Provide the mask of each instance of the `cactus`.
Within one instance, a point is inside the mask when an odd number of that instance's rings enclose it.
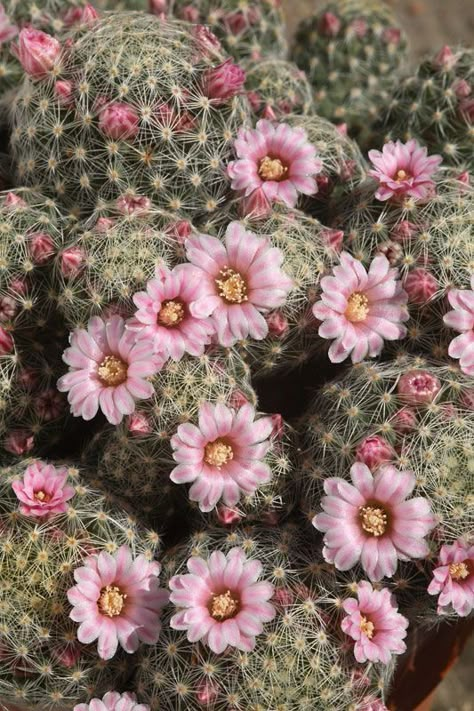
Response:
[[[473,170],[474,127],[473,68],[474,51],[470,49],[460,48],[453,51],[445,46],[435,57],[426,59],[419,65],[414,74],[405,78],[395,90],[388,106],[384,112],[378,126],[385,139],[395,138],[416,138],[428,147],[429,152],[441,154],[446,164],[457,166],[461,169]]]
[[[28,465],[35,464],[32,460],[25,460],[18,464],[1,470],[0,523],[1,528],[0,559],[1,581],[0,592],[0,700],[22,711],[69,708],[123,682],[132,671],[131,658],[120,654],[106,664],[98,658],[95,646],[80,644],[76,638],[77,625],[69,619],[70,605],[65,594],[74,583],[73,572],[91,552],[114,552],[122,545],[128,545],[135,554],[143,553],[151,561],[158,543],[158,534],[139,530],[134,520],[83,483],[77,469],[72,467],[54,472],[67,474],[64,491],[68,500],[60,510],[41,517],[19,512],[19,501],[11,483],[22,478]]]
[[[244,76],[235,65],[223,64],[223,57],[203,30],[137,13],[116,13],[95,22],[88,32],[74,31],[50,73],[38,79],[26,78],[15,100],[12,112],[13,126],[11,145],[17,164],[17,177],[21,182],[40,186],[66,206],[86,216],[94,210],[98,201],[114,200],[127,192],[153,200],[157,207],[190,213],[211,212],[222,200],[228,187],[221,170],[229,155],[237,128],[246,121],[249,109],[246,100],[237,95]],[[229,71],[234,71],[234,85],[220,81]]]
[[[301,115],[306,115],[314,113],[312,89],[303,71],[292,63],[281,59],[271,58],[249,66],[246,73],[246,90],[252,108],[256,117],[269,119],[284,118],[285,114],[293,113]]]
[[[305,71],[314,89],[318,114],[336,123],[346,123],[352,135],[364,136],[370,124],[374,122],[397,82],[397,76],[403,60],[406,43],[389,8],[382,3],[371,0],[343,0],[328,3],[315,15],[302,21],[297,30],[291,57],[298,66]]]
[[[279,0],[259,0],[251,3],[246,0],[200,0],[192,3],[185,0],[170,0],[170,13],[179,19],[208,26],[221,42],[225,51],[239,62],[243,60],[259,60],[268,57],[286,58],[287,49],[284,22]]]

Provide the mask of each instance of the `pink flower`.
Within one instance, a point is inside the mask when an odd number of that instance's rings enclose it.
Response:
[[[237,412],[222,404],[203,403],[199,410],[198,426],[188,423],[179,425],[177,432],[171,439],[174,460],[178,463],[169,476],[175,484],[194,482],[189,491],[190,500],[199,502],[199,508],[204,512],[211,511],[221,499],[227,507],[234,507],[239,501],[242,495],[251,495],[262,485],[268,483],[271,478],[271,470],[263,460],[271,446],[270,437],[273,427],[271,417],[262,417],[256,420],[254,408],[249,404],[244,404]]]
[[[22,65],[26,73],[36,78],[42,78],[54,67],[61,53],[61,44],[57,39],[39,30],[31,28],[23,28],[19,35],[18,46],[11,47]]]
[[[263,632],[263,624],[272,620],[276,613],[274,606],[268,602],[273,594],[274,588],[271,583],[264,581],[256,582],[263,571],[260,560],[248,560],[242,548],[233,548],[226,555],[215,550],[207,561],[193,556],[186,563],[190,574],[173,576],[169,583],[171,591],[170,601],[181,609],[171,618],[170,625],[173,629],[187,630],[187,638],[192,643],[200,641],[217,654],[223,653],[227,647],[234,647],[242,651],[251,651],[255,645],[255,637]]]
[[[220,505],[217,509],[216,513],[219,523],[226,526],[233,525],[240,522],[242,519],[242,515],[237,511],[224,505]]]
[[[74,104],[73,91],[73,85],[71,81],[65,80],[59,80],[55,82],[54,88],[54,92],[57,99],[59,103],[67,108],[71,108]]]
[[[144,412],[136,411],[130,415],[127,422],[128,430],[133,436],[143,436],[152,433],[152,425],[148,417]]]
[[[186,241],[186,254],[189,261],[199,269],[202,286],[197,299],[190,304],[191,316],[201,319],[211,316],[217,332],[218,343],[227,347],[249,336],[260,341],[268,335],[268,324],[262,314],[283,305],[293,283],[280,267],[283,261],[283,253],[277,248],[271,247],[267,240],[247,231],[239,222],[231,222],[227,229],[224,244],[216,238],[206,235],[195,235]]]
[[[229,59],[215,68],[207,70],[204,79],[204,89],[205,95],[216,103],[221,103],[231,98],[242,91],[246,77],[245,71],[238,65],[234,63],[232,59]]]
[[[402,654],[406,649],[406,645],[403,641],[407,634],[408,620],[399,613],[393,597],[388,589],[374,590],[369,582],[361,581],[357,587],[357,599],[351,597],[343,602],[343,609],[347,614],[341,622],[341,629],[355,641],[354,656],[359,663],[372,662],[379,662],[387,664],[391,661],[391,654]]]
[[[455,93],[457,97],[461,99],[469,96],[472,92],[472,88],[470,84],[464,79],[457,79],[453,84],[451,88]]]
[[[330,12],[325,12],[319,20],[318,25],[318,30],[320,34],[326,36],[331,37],[335,37],[339,33],[341,26],[341,21],[337,16]]]
[[[221,43],[214,33],[205,26],[199,24],[193,26],[192,33],[198,43],[201,47],[201,51],[205,54],[212,56],[221,50]]]
[[[468,375],[474,375],[474,274],[471,278],[471,290],[461,290],[455,289],[448,292],[448,300],[453,309],[444,315],[444,323],[448,326],[461,333],[461,335],[454,338],[450,343],[448,352],[451,357],[460,360],[460,366],[462,371]]]
[[[0,325],[0,356],[4,356],[10,354],[14,349],[14,341],[10,333],[2,327]]]
[[[349,24],[348,29],[356,35],[360,40],[366,36],[368,29],[368,25],[365,19],[361,18],[357,18]]]
[[[109,691],[104,695],[102,699],[94,698],[87,703],[81,703],[76,705],[72,711],[150,711],[150,706],[146,704],[138,704],[135,693],[126,692],[122,694],[115,691]]]
[[[344,235],[344,231],[329,228],[325,228],[320,232],[320,237],[326,245],[335,251],[335,252],[340,253],[343,245]]]
[[[392,239],[403,243],[404,241],[409,240],[414,236],[420,231],[420,226],[407,220],[403,220],[396,225],[393,229],[391,233],[391,237]]]
[[[371,580],[380,580],[383,576],[392,577],[397,569],[398,560],[408,560],[425,557],[430,550],[424,538],[436,525],[436,521],[430,510],[429,500],[421,497],[406,500],[413,490],[416,482],[414,474],[409,471],[400,471],[391,465],[383,465],[374,476],[365,464],[355,463],[350,470],[352,485],[337,476],[324,481],[325,497],[321,500],[324,513],[316,514],[312,524],[319,530],[325,532],[323,553],[326,560],[335,565],[338,570],[349,570],[359,561]]]
[[[139,133],[139,116],[135,109],[129,104],[122,102],[112,102],[104,105],[101,109],[99,115],[99,129],[107,136],[115,140],[123,140],[132,139]]]
[[[196,24],[200,18],[200,14],[199,10],[195,7],[191,5],[186,5],[188,6],[183,7],[180,13],[180,19],[182,19],[189,23]]]
[[[131,414],[135,409],[135,400],[150,398],[154,392],[153,387],[147,379],[158,371],[166,360],[163,356],[154,355],[152,342],[144,339],[139,343],[135,343],[133,333],[126,330],[124,320],[119,316],[113,316],[105,321],[99,317],[90,318],[87,329],[75,329],[70,335],[70,347],[64,351],[63,359],[70,367],[69,373],[59,378],[57,386],[60,392],[67,392],[72,414],[87,420],[94,418],[99,408],[111,424],[119,424],[125,415]]]
[[[444,45],[442,48],[434,58],[433,61],[433,66],[438,69],[442,70],[449,71],[454,67],[457,62],[457,58],[448,45]]]
[[[395,452],[391,445],[382,437],[378,435],[373,435],[365,438],[357,447],[356,452],[356,460],[363,463],[372,471],[376,470],[380,465],[394,459],[395,457]]]
[[[433,579],[428,588],[428,593],[432,595],[439,595],[438,602],[438,614],[445,614],[452,608],[459,616],[466,617],[474,608],[474,545],[469,545],[457,540],[453,545],[443,545],[440,551],[438,564],[433,573]]]
[[[333,276],[324,277],[321,281],[322,292],[320,301],[316,302],[312,309],[314,316],[322,322],[318,332],[321,337],[327,339],[337,339],[331,344],[328,354],[331,362],[342,362],[350,355],[353,363],[361,361],[368,355],[372,357],[379,355],[383,347],[384,340],[395,340],[403,338],[406,334],[406,329],[402,322],[408,320],[409,314],[404,307],[407,301],[407,296],[398,279],[398,271],[390,267],[389,261],[384,255],[375,256],[367,273],[362,263],[343,251],[340,256],[340,265],[333,268]]]
[[[426,147],[422,147],[413,139],[404,144],[400,141],[390,142],[384,145],[382,152],[375,150],[371,150],[368,155],[375,168],[369,171],[370,175],[378,181],[379,185],[375,197],[382,201],[392,198],[402,198],[406,196],[422,199],[426,197],[435,184],[431,178],[436,171],[442,161],[442,157],[438,155],[428,156]]]
[[[411,370],[401,376],[397,386],[397,391],[401,399],[407,403],[414,406],[428,404],[434,400],[441,388],[441,383],[437,377],[424,370]]]
[[[73,608],[68,616],[74,621],[80,623],[77,632],[78,641],[87,645],[98,639],[98,654],[103,659],[111,659],[115,654],[119,644],[127,653],[133,653],[138,649],[139,643],[156,644],[161,627],[160,616],[162,607],[167,603],[168,595],[166,591],[158,587],[158,577],[161,567],[157,561],[148,561],[143,554],[134,559],[131,550],[126,546],[122,546],[112,555],[104,551],[97,555],[91,555],[84,561],[84,565],[74,571],[74,578],[77,584],[68,590],[67,597]]]
[[[11,320],[15,315],[18,309],[18,303],[12,298],[8,296],[0,297],[0,321],[3,322]],[[4,354],[0,345],[0,355]],[[1,336],[0,338],[0,343],[1,345]]]
[[[33,262],[37,265],[43,265],[47,263],[54,254],[55,249],[53,239],[47,234],[42,232],[39,232],[29,235],[29,251]]]
[[[149,12],[158,16],[161,17],[166,15],[168,9],[168,5],[167,0],[148,0]]]
[[[403,283],[403,286],[408,295],[408,302],[421,305],[425,304],[433,298],[439,290],[439,285],[435,277],[427,270],[423,268],[416,268],[409,272]]]
[[[77,246],[72,246],[63,251],[60,256],[60,269],[63,276],[68,277],[74,277],[78,275],[83,268],[86,255],[83,249]]]
[[[163,266],[157,269],[156,277],[147,283],[146,291],[135,294],[133,300],[138,310],[134,313],[134,318],[128,325],[140,340],[143,335],[154,343],[155,350],[177,361],[187,353],[198,357],[203,354],[205,345],[210,343],[214,328],[208,319],[196,318],[190,313],[190,304],[196,301],[204,295],[205,289],[200,271],[188,265],[180,265],[171,270]]]
[[[151,200],[144,196],[139,196],[127,194],[124,194],[117,199],[116,204],[117,209],[124,215],[131,215],[144,216],[150,211],[151,205]]]
[[[34,434],[29,430],[17,429],[9,432],[5,438],[3,445],[5,450],[12,454],[21,456],[31,451],[34,446]]]
[[[388,44],[397,46],[400,42],[401,36],[401,32],[399,28],[395,27],[385,28],[382,34],[382,39]]]
[[[462,116],[466,121],[470,123],[474,123],[474,98],[466,98],[462,99],[459,105],[459,110]]]
[[[235,143],[235,149],[238,159],[229,163],[227,172],[232,181],[231,187],[236,190],[243,191],[246,197],[256,190],[262,191],[270,202],[282,202],[289,207],[295,207],[299,194],[312,195],[317,192],[317,183],[313,176],[321,171],[322,163],[316,154],[316,149],[307,139],[306,131],[302,128],[293,128],[284,123],[274,124],[266,120],[259,120],[256,125],[256,129],[241,128]]]
[[[219,688],[215,682],[208,680],[199,683],[196,694],[196,698],[199,704],[205,707],[212,706],[215,701],[219,695]]]
[[[403,407],[396,412],[391,421],[393,428],[397,433],[404,434],[413,431],[417,425],[417,417],[415,411],[407,407]]]
[[[75,25],[84,25],[91,26],[100,16],[96,9],[90,4],[88,4],[83,7],[70,7],[65,13],[63,17],[63,21],[66,27],[71,27]]]
[[[288,333],[289,329],[289,324],[287,319],[281,311],[272,311],[266,318],[270,335],[280,338],[284,337]]]
[[[27,203],[21,197],[10,191],[5,194],[4,199],[3,207],[8,209],[13,210],[18,207],[27,207]]]
[[[18,27],[10,22],[10,20],[5,11],[3,4],[0,3],[0,46],[14,38],[18,33]]]
[[[248,23],[246,17],[242,11],[236,11],[227,13],[223,18],[223,23],[227,30],[229,32],[233,35],[237,35],[241,34],[244,30],[248,28]]]
[[[11,486],[20,502],[20,512],[26,516],[43,517],[51,514],[67,512],[67,503],[75,494],[75,489],[67,484],[68,473],[65,467],[58,468],[37,460],[26,468],[23,479],[14,481]]]

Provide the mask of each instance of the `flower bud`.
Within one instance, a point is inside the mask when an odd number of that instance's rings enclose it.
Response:
[[[59,57],[61,52],[61,44],[57,39],[46,33],[32,28],[23,28],[19,35],[18,45],[12,48],[26,73],[34,77],[39,78],[43,77],[53,68]]]

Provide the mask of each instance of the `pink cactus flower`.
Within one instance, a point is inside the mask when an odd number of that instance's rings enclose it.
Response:
[[[124,194],[117,199],[116,204],[118,211],[125,215],[129,215],[144,216],[148,214],[152,204],[150,199],[144,196],[140,196],[127,194]]]
[[[171,270],[166,267],[158,267],[155,278],[146,283],[146,291],[135,294],[133,298],[137,310],[127,326],[135,332],[138,340],[143,336],[153,341],[155,350],[178,362],[187,353],[198,357],[203,354],[205,346],[209,344],[215,329],[208,319],[194,317],[190,311],[190,305],[204,296],[206,291],[201,271],[188,265],[180,265]]]
[[[149,12],[160,17],[166,16],[168,9],[168,4],[167,0],[148,0],[148,4]]]
[[[351,33],[355,34],[359,39],[363,39],[366,35],[368,30],[368,26],[367,21],[362,18],[357,18],[349,24],[348,29]]]
[[[204,25],[197,24],[193,26],[192,33],[200,46],[203,53],[214,57],[221,49],[221,43],[214,33]]]
[[[95,231],[100,234],[104,234],[108,231],[113,228],[117,221],[113,218],[101,217],[97,219],[97,221],[94,227]]]
[[[83,249],[77,246],[72,246],[63,251],[60,256],[60,270],[62,275],[68,278],[75,277],[80,273],[84,266],[86,255]]]
[[[277,248],[271,246],[266,238],[262,238],[247,230],[239,222],[232,222],[227,228],[224,245],[219,239],[206,235],[195,235],[186,241],[186,255],[190,262],[199,269],[202,285],[199,297],[189,306],[192,316],[201,319],[211,316],[217,333],[218,343],[227,347],[248,336],[260,341],[268,335],[268,325],[263,315],[273,309],[282,306],[293,285],[292,280],[282,271],[283,253]]]
[[[186,5],[188,6],[184,6],[180,12],[180,18],[192,24],[196,24],[200,18],[200,14],[199,9],[191,5]]]
[[[217,67],[207,70],[204,79],[204,91],[206,96],[216,104],[222,103],[236,95],[242,91],[246,77],[245,71],[238,65],[234,63],[232,59],[229,59]]]
[[[179,220],[169,225],[166,230],[166,234],[170,235],[179,245],[184,246],[186,240],[192,233],[192,227],[191,223],[187,220]]]
[[[55,82],[54,91],[56,97],[61,105],[67,108],[70,108],[74,106],[73,87],[72,81],[64,80],[59,80]]]
[[[20,503],[20,512],[25,516],[42,517],[67,512],[67,503],[75,494],[75,489],[67,484],[68,473],[65,467],[58,468],[37,460],[26,468],[23,478],[12,483],[12,487]]]
[[[96,9],[90,4],[78,7],[71,7],[64,13],[63,18],[64,25],[67,27],[71,27],[75,25],[82,25],[91,26],[98,20],[100,16]]]
[[[121,693],[114,691],[109,691],[104,695],[102,699],[96,698],[91,699],[88,703],[81,703],[76,705],[72,711],[150,711],[150,706],[146,704],[141,704],[137,702],[136,694],[129,692]]]
[[[221,499],[227,507],[235,507],[242,495],[251,495],[262,485],[268,483],[271,478],[271,470],[263,460],[271,446],[270,436],[274,425],[270,417],[255,418],[256,414],[254,408],[249,404],[245,404],[237,412],[222,404],[205,403],[200,407],[198,426],[188,423],[179,425],[177,432],[171,439],[174,460],[178,463],[169,476],[175,484],[194,482],[189,491],[189,499],[199,502],[199,508],[204,512],[211,511]]]
[[[418,199],[424,199],[435,185],[432,176],[438,168],[442,161],[442,157],[438,155],[428,156],[426,147],[422,147],[413,139],[404,144],[400,141],[390,142],[384,145],[382,152],[375,150],[369,151],[368,155],[375,168],[368,173],[380,184],[374,196],[379,200],[398,199],[408,196]]]
[[[128,104],[123,102],[106,103],[100,110],[99,115],[99,129],[108,137],[114,140],[122,140],[133,139],[139,133],[139,116],[135,108]]]
[[[22,208],[27,207],[27,203],[21,197],[12,192],[5,193],[3,207],[8,209],[13,210],[17,208]]]
[[[262,190],[255,190],[248,196],[241,196],[239,208],[239,214],[243,217],[252,217],[258,219],[262,218],[271,214],[272,210],[271,202],[268,199]]]
[[[205,707],[212,706],[215,701],[219,695],[219,688],[216,683],[210,680],[206,680],[199,683],[196,693],[196,698],[199,704]]]
[[[134,334],[126,330],[124,319],[119,316],[113,316],[106,320],[96,317],[91,318],[86,329],[75,329],[70,335],[70,347],[63,352],[63,360],[70,368],[69,372],[60,378],[57,385],[60,392],[67,392],[72,414],[87,420],[93,419],[100,409],[111,424],[119,424],[125,415],[131,414],[135,409],[135,401],[150,398],[154,392],[153,385],[147,380],[160,369],[166,360],[164,356],[153,354],[153,345],[151,341],[144,339],[139,343],[135,343]]]
[[[233,647],[243,651],[251,651],[255,645],[255,637],[263,632],[265,622],[271,621],[276,613],[274,606],[269,602],[275,590],[271,583],[264,581],[257,582],[262,572],[262,563],[258,560],[248,560],[242,548],[233,548],[226,555],[215,550],[207,561],[196,557],[190,558],[187,563],[189,574],[173,576],[169,584],[171,590],[170,601],[181,609],[170,619],[170,625],[173,629],[186,630],[188,639],[192,643],[200,641],[217,654],[223,653],[227,647]]]
[[[390,711],[383,702],[377,699],[368,697],[362,700],[362,706],[358,707],[358,711]]]
[[[261,191],[270,202],[281,202],[292,208],[297,204],[298,194],[311,195],[316,193],[318,188],[315,177],[322,170],[322,162],[317,156],[316,148],[308,141],[306,131],[302,128],[294,128],[284,123],[275,124],[263,119],[256,123],[256,129],[240,128],[235,144],[235,149],[238,159],[229,163],[227,172],[232,181],[231,186],[234,190],[242,191],[246,197],[257,190]]]
[[[23,456],[32,450],[34,446],[34,435],[30,430],[20,429],[15,429],[8,432],[3,443],[4,449],[10,453],[19,456]]]
[[[339,32],[341,28],[341,20],[333,13],[329,12],[325,12],[319,20],[318,25],[318,30],[320,34],[329,37],[335,37]]]
[[[356,448],[356,460],[366,465],[371,471],[375,471],[382,464],[394,460],[396,456],[394,449],[384,438],[378,435],[372,435],[364,439]]]
[[[400,397],[400,399],[413,406],[428,404],[434,401],[441,388],[441,384],[438,378],[427,371],[421,370],[411,370],[402,375],[399,380],[397,387],[397,391]]]
[[[221,525],[230,526],[239,523],[242,519],[242,515],[237,511],[224,505],[221,505],[217,507],[216,515],[218,520]]]
[[[462,99],[459,105],[459,110],[463,119],[470,123],[474,123],[474,98],[466,98]]]
[[[343,251],[340,256],[340,265],[333,268],[333,276],[324,277],[321,281],[322,292],[320,300],[312,306],[313,315],[322,322],[318,332],[321,337],[327,339],[335,339],[331,345],[328,354],[331,362],[342,362],[350,355],[353,363],[359,362],[368,356],[373,357],[379,355],[382,351],[384,340],[397,340],[406,336],[406,328],[401,323],[409,319],[409,315],[405,307],[407,295],[398,279],[398,271],[390,267],[389,261],[384,255],[375,256],[367,273],[362,263]]]
[[[420,230],[420,226],[407,220],[403,220],[396,225],[391,232],[391,237],[392,239],[402,243],[410,239],[417,234]]]
[[[152,425],[148,416],[144,412],[136,411],[129,416],[127,423],[128,427],[128,431],[134,436],[138,437],[147,435],[152,432]]]
[[[448,45],[444,45],[434,58],[433,61],[433,66],[439,70],[450,71],[454,67],[458,60],[457,56],[456,56]]]
[[[324,490],[327,495],[322,500],[323,512],[314,516],[313,525],[325,533],[323,555],[327,561],[334,564],[338,570],[348,570],[360,561],[363,569],[371,580],[378,581],[384,576],[392,577],[397,569],[398,560],[408,560],[426,557],[430,550],[424,538],[437,524],[431,512],[429,501],[422,497],[407,499],[414,489],[416,482],[414,474],[409,471],[400,471],[390,464],[383,465],[374,476],[365,464],[355,462],[350,471],[352,484],[338,477],[327,478],[324,483]]]
[[[375,590],[369,582],[361,581],[357,587],[357,599],[349,598],[343,602],[343,609],[347,614],[341,622],[341,629],[355,641],[354,650],[354,656],[359,663],[371,662],[389,664],[392,654],[402,654],[406,649],[406,645],[403,641],[407,634],[408,620],[399,613],[393,597],[388,589]]]
[[[403,286],[408,295],[408,301],[414,304],[423,305],[429,302],[439,292],[439,285],[433,274],[424,268],[417,268],[410,271],[403,282]]]
[[[289,324],[287,319],[282,312],[277,310],[270,313],[266,318],[270,335],[275,337],[282,338],[288,333],[289,329]]]
[[[418,420],[415,411],[407,407],[403,407],[394,414],[391,423],[395,431],[400,434],[411,432],[417,427]]]
[[[12,46],[12,50],[19,60],[26,73],[35,78],[44,78],[47,73],[54,67],[58,60],[61,53],[61,44],[57,39],[48,34],[36,29],[30,28],[25,28],[20,31],[18,45]]]
[[[457,79],[453,84],[451,88],[459,99],[468,97],[472,92],[472,88],[470,84],[464,79]]]
[[[335,251],[335,252],[340,253],[343,245],[344,235],[344,231],[329,228],[325,228],[320,232],[320,237],[326,245]]]
[[[37,265],[45,265],[51,258],[54,255],[55,249],[54,243],[52,239],[48,234],[42,232],[38,232],[33,234],[30,234],[28,238],[29,242],[28,246],[32,261]]]
[[[231,12],[225,14],[222,21],[227,31],[231,34],[236,36],[240,34],[248,28],[249,24],[243,12],[239,11]]]
[[[13,352],[14,348],[14,341],[10,333],[2,327],[0,325],[0,356],[8,355]]]
[[[428,588],[428,593],[432,595],[439,595],[438,602],[438,614],[442,615],[454,610],[456,614],[462,617],[468,616],[474,608],[474,545],[468,545],[460,540],[451,545],[443,545],[440,551],[438,564],[433,571],[433,579]]]
[[[15,37],[18,33],[18,27],[14,24],[10,22],[10,20],[5,11],[3,4],[0,3],[0,46],[8,42]]]
[[[68,600],[73,607],[69,616],[75,622],[80,623],[77,632],[78,641],[87,645],[98,639],[98,654],[103,659],[111,659],[116,653],[119,644],[128,653],[133,653],[138,649],[140,642],[147,644],[156,644],[161,627],[160,616],[161,610],[168,600],[168,593],[159,587],[158,578],[161,567],[157,561],[148,561],[143,554],[133,558],[131,549],[126,546],[122,546],[112,555],[104,551],[90,556],[84,561],[84,565],[73,572],[76,585],[67,591]]]
[[[454,289],[448,292],[448,300],[453,309],[444,315],[444,323],[451,328],[461,333],[461,335],[454,338],[450,343],[448,353],[452,358],[459,359],[461,370],[468,375],[474,375],[474,274],[471,278],[471,290],[462,290]]]
[[[0,297],[0,322],[10,321],[15,315],[18,309],[18,303],[12,298],[8,296]],[[0,356],[1,354],[1,344],[0,347]],[[0,340],[1,343],[1,337]]]
[[[401,36],[401,30],[395,27],[385,28],[382,34],[382,39],[388,44],[398,46],[400,42]]]

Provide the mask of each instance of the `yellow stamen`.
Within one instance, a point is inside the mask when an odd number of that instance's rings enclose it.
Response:
[[[347,319],[352,322],[360,322],[365,320],[369,313],[369,302],[367,296],[359,292],[355,292],[349,297],[345,314]]]
[[[51,496],[43,491],[42,489],[34,494],[34,498],[42,502],[49,502],[51,498]]]
[[[218,595],[214,595],[211,604],[210,613],[213,618],[222,621],[231,618],[237,613],[239,605],[238,599],[233,598],[230,591],[228,589],[227,592]]]
[[[468,566],[464,561],[459,563],[453,563],[449,565],[449,572],[450,576],[456,580],[464,580],[469,576],[470,572]]]
[[[174,301],[170,300],[163,303],[163,305],[158,314],[157,320],[161,324],[167,327],[173,327],[181,323],[185,316],[183,304],[178,301]]]
[[[366,635],[368,639],[372,639],[374,634],[375,628],[373,623],[366,618],[367,617],[362,616],[361,618],[360,627],[361,631]]]
[[[388,519],[386,512],[382,508],[369,506],[359,507],[359,516],[363,530],[377,537],[382,536],[386,531]]]
[[[108,585],[102,591],[98,603],[99,608],[101,612],[111,618],[120,615],[124,606],[127,595],[121,592],[119,588],[114,586]]]
[[[405,180],[408,176],[408,174],[405,170],[401,169],[397,171],[396,177],[396,181],[400,182],[401,181]]]
[[[239,273],[228,267],[224,267],[219,273],[220,279],[216,279],[215,282],[218,288],[219,294],[222,297],[229,303],[241,303],[248,300],[247,293],[247,287],[245,281]]]
[[[209,465],[217,467],[219,469],[233,459],[233,452],[232,447],[221,440],[218,439],[213,442],[207,444],[205,447],[204,461]]]
[[[265,180],[275,181],[279,181],[284,178],[288,171],[288,167],[284,165],[279,158],[271,158],[270,156],[266,156],[260,160],[258,172],[260,176]]]
[[[101,363],[97,372],[100,379],[104,385],[111,386],[117,386],[124,382],[127,378],[127,374],[128,368],[127,364],[115,356],[107,356]]]

